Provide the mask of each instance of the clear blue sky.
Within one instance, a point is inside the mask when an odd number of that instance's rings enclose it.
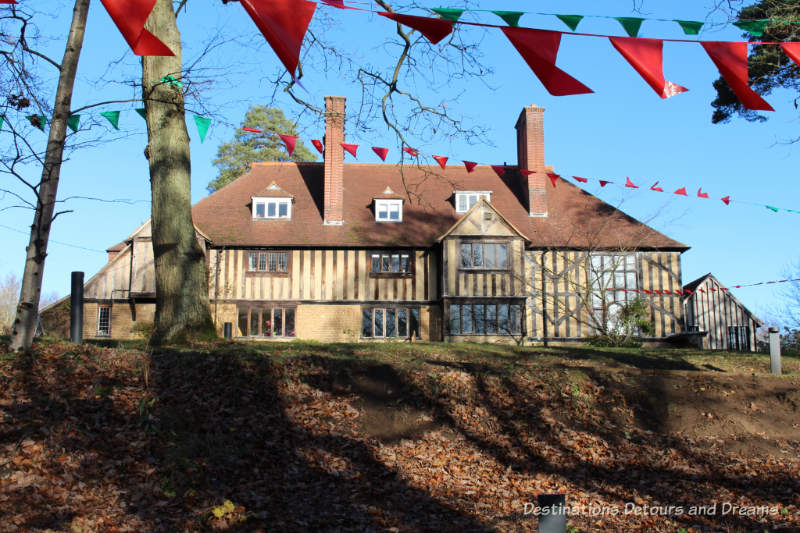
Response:
[[[440,72],[431,72],[442,84],[435,94],[420,83],[415,89],[430,102],[457,97],[450,110],[488,128],[490,143],[471,145],[436,134],[417,145],[425,152],[495,164],[516,162],[514,123],[523,105],[545,105],[546,159],[561,174],[623,181],[627,175],[643,189],[600,188],[595,178],[584,188],[692,248],[682,256],[684,283],[711,271],[726,285],[781,279],[787,266],[798,259],[797,237],[800,215],[735,203],[736,199],[800,209],[796,170],[800,167],[800,144],[786,144],[800,134],[800,124],[791,93],[780,90],[766,97],[776,110],[764,124],[735,120],[725,125],[710,124],[716,68],[698,44],[665,43],[664,76],[691,91],[661,101],[605,39],[564,36],[557,65],[596,91],[591,95],[551,97],[499,30],[466,29],[465,40],[479,39],[484,62],[496,71],[482,80],[449,80]],[[149,175],[143,152],[146,141],[145,123],[133,110],[139,103],[114,104],[84,112],[98,124],[72,138],[81,142],[102,136],[102,141],[76,151],[63,167],[59,198],[76,195],[143,200],[131,205],[75,200],[66,203],[74,212],[60,216],[54,226],[44,278],[44,292],[68,293],[70,271],[81,270],[90,278],[106,261],[105,249],[123,239],[149,217]],[[189,12],[180,18],[187,61],[194,59],[213,35],[230,42],[213,51],[199,67],[215,83],[198,87],[207,110],[216,119],[204,144],[200,143],[190,115],[188,122],[192,142],[193,202],[207,195],[205,185],[217,174],[211,163],[219,143],[230,140],[248,105],[268,102],[274,91],[268,81],[279,73],[280,63],[237,3],[189,3]],[[92,4],[73,108],[104,100],[130,99],[138,96],[128,82],[138,77],[138,63],[99,2]],[[710,2],[644,2],[640,14],[631,12],[633,1],[583,2],[506,0],[480,3],[482,8],[658,18],[706,20]],[[354,57],[379,62],[387,55],[383,43],[394,32],[393,22],[368,13],[342,12],[321,5],[317,12],[331,16],[336,27],[327,33],[329,41]],[[336,72],[328,75],[306,67],[303,97],[320,105],[327,93],[348,96],[348,111],[356,110],[360,91]],[[0,226],[4,253],[0,258],[0,275],[22,272],[27,236]],[[397,154],[396,141],[378,121],[370,134],[348,134],[348,142],[362,144],[359,161],[376,162],[368,146],[388,146]],[[41,23],[43,34],[65,34],[72,8],[69,2],[50,1],[35,4],[52,15]],[[777,300],[776,287],[736,289],[735,295],[758,315],[770,310]],[[732,196],[734,204],[651,192],[646,189],[658,179],[667,192],[686,186],[692,196],[700,186],[713,197]],[[684,38],[676,23],[645,21],[640,37]],[[578,31],[624,36],[617,21],[586,17]],[[32,217],[28,210],[0,210],[0,224],[26,233]],[[741,40],[741,29],[722,25],[699,36],[707,40]],[[567,28],[554,17],[523,16],[522,26],[561,30]],[[120,132],[113,132],[99,117],[99,111],[121,109]],[[322,122],[302,122],[302,139],[322,138]],[[28,139],[42,147],[47,135],[33,129]],[[63,39],[50,43],[51,54],[63,54]],[[479,20],[496,24],[500,19],[486,13]],[[13,204],[11,197],[0,198],[0,209]],[[288,115],[298,110],[283,96]],[[0,143],[9,140],[8,133],[0,133]],[[54,75],[43,70],[48,82]]]

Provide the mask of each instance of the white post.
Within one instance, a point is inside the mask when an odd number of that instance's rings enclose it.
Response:
[[[781,373],[780,341],[779,329],[770,326],[769,331],[770,363],[770,370],[772,374],[780,375]]]

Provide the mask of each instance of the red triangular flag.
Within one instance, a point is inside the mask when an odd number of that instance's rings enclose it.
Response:
[[[701,44],[718,69],[723,78],[727,81],[731,88],[745,108],[754,110],[773,111],[775,110],[759,95],[748,86],[747,42],[724,42],[702,41]]]
[[[312,139],[311,142],[314,147],[322,154],[323,152],[323,145],[321,141],[321,140],[316,139]]]
[[[662,98],[667,98],[688,90],[686,88],[665,80],[663,73],[663,40],[655,39],[624,37],[609,37],[610,42],[617,50],[654,90]]]
[[[716,292],[717,290],[716,288],[710,287],[710,291],[712,292]]]
[[[562,33],[558,32],[525,28],[502,27],[503,32],[551,95],[558,96],[592,93],[593,91],[577,80],[555,66]]]
[[[633,183],[628,176],[627,178],[626,176],[626,182],[625,187],[632,188],[640,188],[634,184]]]
[[[519,172],[525,176],[527,177],[536,172],[534,171],[523,169],[519,169]]]
[[[579,182],[583,183],[587,183],[589,179],[581,177],[577,176],[573,176],[574,179]]]
[[[651,291],[644,289],[642,289],[641,292],[643,292],[649,295],[653,294],[651,292]]]
[[[372,150],[383,160],[381,161],[385,161],[387,155],[389,150],[388,148],[380,147],[372,147]]]
[[[658,295],[662,295],[662,291],[660,290],[654,290],[652,291]]]
[[[682,187],[674,192],[674,194],[688,196],[686,189],[686,187]]]
[[[452,32],[453,25],[453,21],[437,18],[433,18],[384,12],[379,12],[378,14],[410,27],[418,31],[426,37],[432,44],[436,44]]]
[[[800,67],[800,42],[786,42],[780,44],[785,54],[795,62]]]
[[[665,190],[660,187],[656,187],[657,184],[658,186],[658,182],[656,182],[650,186],[650,190],[652,191],[661,192],[665,192],[663,191]]]
[[[174,56],[174,54],[161,40],[143,27],[154,7],[156,0],[100,0],[135,55],[144,56]]]
[[[241,4],[268,42],[289,73],[294,77],[304,36],[317,4],[306,0],[241,0]]]
[[[433,155],[432,157],[438,162],[442,169],[446,169],[446,164],[448,160],[448,157],[444,156]]]
[[[403,147],[403,151],[415,157],[418,156],[418,151],[415,149],[408,147]]]
[[[697,290],[700,292],[704,293],[707,292],[703,289],[701,288]]]
[[[599,180],[601,187],[603,187],[608,184],[612,183],[614,182],[603,180]]]
[[[468,173],[471,173],[474,169],[474,168],[477,164],[476,162],[468,161],[463,161],[464,164]]]
[[[556,186],[556,182],[560,176],[558,174],[552,173],[548,173],[547,175],[551,182],[553,187],[555,188]]]
[[[685,289],[684,292],[690,295],[694,295],[695,293],[694,291],[687,289]]]
[[[503,166],[495,165],[491,165],[491,168],[501,177],[504,175],[505,171],[505,167]]]
[[[341,9],[345,9],[346,7],[344,4],[343,0],[321,0],[323,4],[333,7],[339,8]]]
[[[722,201],[727,205],[729,205],[730,201],[730,196],[726,196],[726,197],[721,198],[721,202]]]
[[[698,190],[697,196],[700,198],[709,198],[709,197],[708,193],[706,193],[702,192],[702,188],[701,186]]]
[[[341,143],[342,148],[349,153],[354,157],[356,157],[356,155],[357,149],[359,145],[355,144],[351,144]]]
[[[255,133],[263,133],[263,131],[258,129],[247,127],[242,127],[241,129],[244,131]]]
[[[662,293],[667,294],[673,294],[667,289],[662,289]]]
[[[279,136],[286,146],[289,157],[291,157],[296,145],[297,137],[295,136],[291,136],[287,135],[279,134]]]

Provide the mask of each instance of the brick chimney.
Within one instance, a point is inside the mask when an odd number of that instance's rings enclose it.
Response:
[[[335,96],[325,96],[325,115],[326,119],[324,153],[324,211],[323,216],[325,225],[343,225],[343,175],[344,151],[341,145],[344,141],[345,105],[345,97]]]
[[[535,171],[527,177],[527,189],[529,213],[530,217],[546,217],[548,213],[547,204],[547,193],[546,184],[548,180],[545,166],[544,147],[543,114],[545,108],[533,105],[523,108],[516,124],[517,136],[518,165],[521,170]]]

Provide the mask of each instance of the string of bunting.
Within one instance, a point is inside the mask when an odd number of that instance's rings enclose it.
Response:
[[[674,289],[670,291],[669,289],[653,289],[649,290],[643,289],[631,289],[607,287],[606,290],[624,292],[630,292],[652,296],[674,295],[683,296],[692,295],[698,293],[730,292],[731,288],[743,288],[766,285],[794,282],[800,281],[800,278],[787,279],[770,281],[763,281],[755,283],[731,285],[730,287],[720,287],[719,289],[711,287],[708,290],[700,288],[695,291],[687,289]]]
[[[265,132],[260,129],[242,126],[241,131],[257,134],[277,134],[284,143],[290,158],[297,144],[297,136],[286,135],[275,132]],[[445,169],[450,158],[446,156],[424,153],[414,148],[403,146],[402,151],[413,157],[425,156],[431,158],[437,162],[441,168]],[[596,178],[601,188],[611,185],[631,189],[640,189],[641,185],[637,185],[627,176],[624,184],[620,185],[610,180]],[[741,200],[737,200],[735,203],[759,206],[774,212],[784,211],[791,213],[800,214],[800,210],[791,209]],[[504,165],[488,165],[502,178],[507,170],[512,169],[517,170],[527,177],[534,172]],[[354,158],[358,158],[358,144],[341,143],[341,147]],[[372,150],[384,163],[389,152],[389,148],[372,146]],[[324,146],[321,139],[312,139],[311,143],[320,154],[324,154]],[[561,175],[554,173],[546,173],[553,187],[556,187],[559,179],[564,179]],[[472,172],[479,163],[473,161],[461,160],[467,172]],[[697,189],[696,197],[703,199],[714,199],[701,187]],[[660,181],[656,181],[647,190],[661,193],[665,192],[663,186],[659,186]],[[686,197],[690,196],[687,187],[683,186],[675,190],[673,194]],[[728,206],[735,202],[731,195],[717,198]],[[579,176],[571,176],[578,183],[587,184],[591,179]]]

